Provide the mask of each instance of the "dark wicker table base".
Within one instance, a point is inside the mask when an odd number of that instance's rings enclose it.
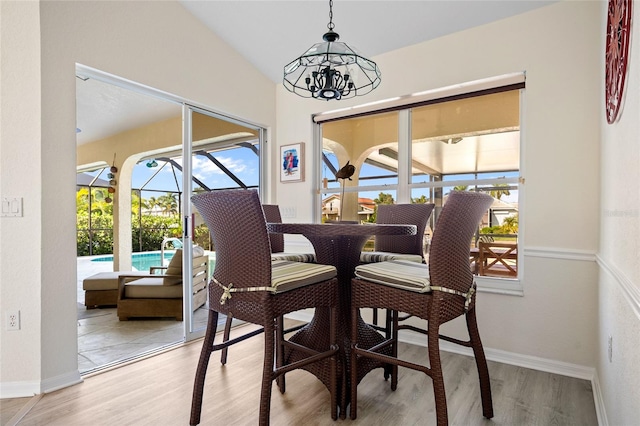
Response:
[[[350,388],[356,384],[351,383],[350,359],[351,343],[350,337],[351,323],[351,279],[354,275],[355,268],[359,263],[361,250],[371,234],[377,234],[376,229],[392,233],[388,228],[378,228],[374,225],[352,225],[346,229],[344,225],[314,225],[323,227],[323,233],[308,232],[303,233],[313,244],[316,254],[317,262],[336,266],[338,273],[340,303],[338,317],[337,340],[340,347],[338,367],[338,393],[337,398],[340,417],[345,419],[350,402]],[[297,332],[289,340],[320,351],[328,346],[329,309],[317,308],[311,322]],[[366,324],[362,318],[358,316],[359,341],[358,346],[362,348],[369,348],[382,342],[384,338],[379,332]],[[330,389],[328,361],[309,365],[303,368],[313,374]],[[377,368],[390,369],[389,365],[370,359],[363,359],[358,365],[358,383],[371,370]],[[301,359],[305,355],[289,348],[285,353],[284,364]],[[403,235],[410,234],[412,229],[415,234],[415,226],[405,227]],[[290,229],[294,227],[304,227],[304,225],[282,224]],[[347,234],[355,229],[362,233],[357,235]],[[347,235],[340,235],[340,228],[346,231]],[[384,353],[391,356],[390,347]]]

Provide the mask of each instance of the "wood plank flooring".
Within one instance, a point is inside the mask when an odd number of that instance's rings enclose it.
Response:
[[[84,378],[83,383],[42,396],[16,424],[23,426],[140,425],[168,426],[188,424],[193,381],[201,344],[200,340],[156,356]],[[451,425],[597,425],[597,420],[591,385],[588,381],[561,376],[489,361],[495,417],[490,421],[482,417],[477,373],[472,357],[443,352],[442,359]],[[315,377],[303,370],[287,374],[287,392],[281,395],[274,384],[271,406],[271,425],[432,425],[436,423],[431,379],[423,374],[400,368],[398,390],[393,392],[383,378],[381,369],[375,370],[365,377],[358,388],[358,419],[333,421],[330,416],[328,391]],[[231,348],[227,366],[220,366],[218,352],[212,355],[205,386],[202,425],[251,425],[257,423],[263,347],[263,338],[258,336]],[[426,362],[426,348],[403,344],[400,348],[401,356],[419,362]],[[234,330],[245,332],[250,326],[243,326]]]

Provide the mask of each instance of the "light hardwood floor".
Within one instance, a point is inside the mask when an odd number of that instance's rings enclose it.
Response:
[[[87,377],[83,383],[38,397],[26,414],[18,412],[12,419],[6,420],[3,407],[2,424],[79,426],[84,425],[141,425],[168,426],[188,424],[193,381],[201,344],[199,340],[155,356]],[[596,425],[597,421],[591,385],[588,381],[571,378],[489,361],[495,417],[489,421],[482,417],[477,373],[472,357],[442,352],[442,359],[451,425]],[[375,370],[365,377],[358,388],[358,419],[333,421],[330,417],[328,391],[315,377],[304,371],[297,371],[287,374],[287,392],[281,395],[274,384],[271,407],[271,425],[431,425],[436,423],[431,379],[423,374],[400,368],[398,390],[392,392],[382,377],[382,369]],[[217,351],[212,356],[205,385],[202,425],[249,425],[257,423],[263,346],[263,338],[258,336],[231,348],[227,365],[221,367]],[[415,361],[426,362],[426,348],[403,344],[400,348],[401,354]],[[235,330],[246,332],[248,325]]]

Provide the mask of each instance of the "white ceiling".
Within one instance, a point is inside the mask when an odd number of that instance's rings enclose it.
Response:
[[[426,1],[386,0],[335,0],[333,4],[333,22],[342,42],[357,48],[366,56],[373,56],[529,11],[556,2],[539,0],[430,0]],[[273,1],[259,0],[209,1],[179,0],[189,11],[273,81],[278,82],[282,81],[283,66],[302,54],[315,43],[321,42],[329,21],[329,0],[305,0]]]
[[[333,7],[333,22],[341,40],[370,57],[525,12],[558,1],[528,0],[435,0],[423,1],[385,0],[335,0]],[[261,0],[205,1],[179,0],[189,11],[275,83],[281,82],[284,65],[299,56],[315,43],[321,42],[329,21],[329,2],[325,0],[300,0],[278,1]],[[176,104],[90,79],[85,82],[77,78],[77,126],[82,131],[76,135],[78,144],[82,144],[181,113]]]

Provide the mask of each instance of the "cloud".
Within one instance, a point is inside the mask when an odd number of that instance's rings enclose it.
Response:
[[[225,173],[215,164],[207,158],[195,157],[192,164],[193,175],[202,180],[214,175],[225,175]],[[247,166],[243,160],[229,157],[215,157],[219,162],[233,173],[237,175],[247,171]]]

